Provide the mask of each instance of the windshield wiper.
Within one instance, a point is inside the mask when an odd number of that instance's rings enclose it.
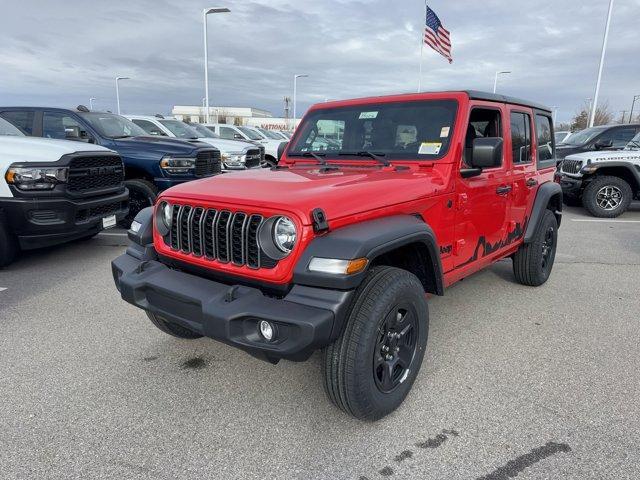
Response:
[[[305,157],[313,157],[316,161],[317,159],[318,164],[325,166],[327,165],[326,159],[324,157],[327,155],[325,153],[307,152],[303,152],[299,153],[289,154],[289,156],[294,157],[298,156]]]
[[[369,157],[374,159],[385,166],[389,166],[390,162],[383,157],[387,154],[381,153],[376,153],[368,151],[359,151],[357,152],[340,152],[338,156],[348,156]]]

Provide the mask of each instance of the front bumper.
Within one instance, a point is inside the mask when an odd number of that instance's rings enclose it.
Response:
[[[583,187],[583,179],[581,178],[570,177],[564,174],[560,174],[559,182],[563,192],[564,196],[579,198]]]
[[[122,220],[128,214],[128,190],[124,189],[119,193],[90,199],[52,198],[42,197],[34,198],[25,196],[0,199],[0,209],[4,215],[6,224],[11,232],[17,236],[21,249],[31,249],[49,246],[70,241],[96,233],[102,230],[102,219],[107,216],[116,215],[116,221]]]
[[[222,283],[170,268],[156,260],[152,247],[144,248],[134,244],[125,253],[112,262],[112,270],[115,283],[125,301],[203,335],[244,350],[261,359],[273,362],[283,359],[298,361],[306,360],[314,351],[331,343],[339,333],[333,326],[341,325],[354,292],[299,286],[294,286],[284,298],[267,297],[259,288]],[[275,325],[276,337],[269,343],[259,333],[258,327],[260,320],[266,320]]]

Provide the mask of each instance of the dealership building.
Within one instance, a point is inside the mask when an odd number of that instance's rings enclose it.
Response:
[[[290,130],[293,128],[293,120],[285,118],[275,118],[269,111],[248,107],[223,107],[211,106],[209,110],[211,122],[238,125],[244,125],[258,127],[267,129]],[[177,119],[189,123],[206,123],[206,108],[201,106],[174,106],[170,114]]]

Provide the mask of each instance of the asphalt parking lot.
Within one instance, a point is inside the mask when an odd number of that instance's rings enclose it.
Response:
[[[412,392],[399,410],[379,423],[363,423],[345,416],[326,400],[321,383],[319,353],[306,363],[267,364],[212,340],[182,341],[162,334],[135,308],[120,300],[111,278],[109,261],[121,252],[124,237],[114,230],[93,240],[30,253],[0,273],[0,476],[4,479],[96,478],[341,479],[491,479],[635,479],[640,477],[640,315],[640,204],[619,219],[605,221],[586,216],[581,209],[566,209],[554,271],[548,284],[534,290],[514,283],[510,261],[501,262],[447,290],[446,296],[430,300],[431,325],[427,356]]]

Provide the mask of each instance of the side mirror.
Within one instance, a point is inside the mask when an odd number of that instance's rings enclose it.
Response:
[[[287,147],[289,142],[283,142],[279,144],[277,151],[277,158],[278,162],[279,162]]]
[[[237,140],[243,140],[244,138],[241,134],[237,133],[234,133],[233,138]]]
[[[613,141],[610,139],[601,139],[603,140],[598,140],[594,145],[595,149],[598,150],[609,148],[613,147]]]
[[[473,145],[471,163],[471,167],[481,169],[498,167],[502,165],[503,147],[503,139],[499,137],[487,137],[483,138],[477,138],[473,141]]]
[[[65,135],[66,139],[77,140],[79,140],[81,137],[80,127],[76,126],[68,126],[70,127],[65,127]]]

